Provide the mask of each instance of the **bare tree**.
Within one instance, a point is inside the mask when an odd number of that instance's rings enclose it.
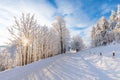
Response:
[[[58,40],[59,40],[57,36],[57,35],[53,34],[55,33],[55,30],[52,29],[47,27],[48,26],[41,26],[37,24],[37,20],[35,20],[34,15],[31,16],[30,14],[24,15],[26,14],[22,14],[22,17],[21,15],[20,19],[15,18],[15,24],[9,28],[9,32],[11,33],[12,37],[10,40],[11,40],[11,43],[16,45],[16,59],[14,60],[14,64],[17,65],[25,65],[35,61],[37,61],[43,58],[48,58],[46,57],[52,56],[58,53],[59,49],[58,51]]]
[[[60,53],[65,53],[66,52],[66,48],[69,41],[69,32],[67,28],[66,29],[66,24],[63,18],[62,17],[58,17],[57,16],[56,21],[57,22],[53,23],[54,30],[55,28],[56,33],[59,38],[60,48]]]
[[[81,35],[76,35],[72,37],[72,42],[71,43],[72,49],[76,50],[76,52],[77,52],[83,49],[84,47],[85,49],[85,46],[81,37],[79,36]]]
[[[34,15],[31,16],[30,14],[24,15],[26,14],[22,14],[21,18],[19,19],[18,20],[15,16],[15,24],[8,29],[12,36],[12,40],[11,38],[12,43],[15,42],[17,49],[17,53],[19,54],[19,58],[21,62],[20,62],[21,64],[19,65],[24,65],[30,63],[31,60],[30,60],[32,56],[31,55],[33,51],[30,52],[30,46],[32,49],[34,42],[35,37],[34,39],[34,33],[38,25],[37,24],[36,20],[34,19]]]

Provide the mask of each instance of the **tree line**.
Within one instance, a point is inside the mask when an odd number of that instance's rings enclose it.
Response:
[[[53,24],[52,22],[52,27],[45,26],[40,25],[35,18],[34,15],[29,14],[31,13],[25,14],[23,12],[20,18],[14,17],[14,21],[15,19],[13,26],[9,27],[8,30],[10,32],[11,36],[9,40],[10,40],[9,49],[4,51],[8,51],[6,53],[7,57],[3,59],[3,64],[2,62],[0,66],[1,70],[3,70],[15,67],[16,66],[21,66],[26,65],[35,61],[36,61],[53,56],[58,54],[67,53],[65,52],[70,50],[70,49],[78,51],[82,50],[84,47],[84,45],[81,37],[79,36],[81,35],[76,35],[72,37],[71,36],[69,30],[66,26],[66,23],[63,17],[56,17],[56,20]],[[11,50],[11,48],[15,48],[14,54],[12,57],[11,59],[10,54],[8,50]],[[5,61],[6,61],[6,64],[10,63],[11,61],[11,64],[3,66],[3,65]],[[1,52],[0,58],[1,57],[4,56],[1,54],[6,52]],[[12,50],[11,53],[13,54]],[[6,60],[4,60],[4,59],[8,59]]]
[[[113,11],[112,11],[110,16],[108,21],[107,19],[106,21],[106,19],[103,15],[92,29],[91,36],[92,40],[91,45],[93,47],[101,46],[108,45],[112,43],[120,43],[120,5],[118,5],[118,9],[117,12]]]

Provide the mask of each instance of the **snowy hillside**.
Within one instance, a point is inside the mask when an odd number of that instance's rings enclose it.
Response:
[[[17,67],[11,70],[5,71],[0,73],[0,80],[119,80],[120,76],[120,68],[119,70],[120,64],[120,50],[119,52],[120,45],[109,45],[111,46],[101,47],[95,48],[82,51],[75,54],[73,53],[68,53],[59,55],[46,59],[36,62],[33,63],[26,66],[21,67]],[[112,58],[112,54],[113,50],[116,54],[115,55],[117,56],[113,57]],[[100,51],[102,54],[102,56],[99,55]]]
[[[116,45],[112,45],[104,47],[100,47],[88,50],[87,50],[84,52],[82,53],[87,53],[89,54],[85,54],[81,55],[85,57],[84,58],[97,68],[99,69],[110,78],[113,80],[119,80],[120,78],[120,48],[119,50],[120,46],[119,44]],[[100,51],[102,54],[102,56],[100,56]],[[113,56],[113,51],[115,54],[115,56]]]

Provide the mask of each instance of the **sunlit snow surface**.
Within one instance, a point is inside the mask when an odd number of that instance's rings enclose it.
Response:
[[[37,62],[31,64],[23,67],[19,67],[12,70],[6,71],[0,73],[0,80],[82,80],[80,79],[85,80],[100,80],[99,76],[93,71],[92,70],[90,66],[89,68],[89,66],[84,60],[83,61],[81,57],[74,54],[62,54],[64,55],[59,55],[52,58],[47,59]]]
[[[110,46],[105,47],[101,47],[85,50],[84,50],[75,54],[73,53],[69,53],[57,55],[57,56],[46,59],[39,61],[33,63],[26,66],[21,67],[17,67],[11,70],[5,71],[0,73],[0,80],[119,80],[120,78],[120,45],[112,45]],[[115,58],[114,56],[113,58],[112,55],[113,50],[116,54]],[[100,51],[102,54],[102,56],[99,55]]]
[[[113,80],[120,80],[120,45],[113,45],[105,47],[100,47],[88,50],[84,51],[88,53],[89,54],[82,54],[83,57],[84,55],[85,60],[86,60],[96,67],[97,68],[99,69],[110,78]],[[115,52],[115,56],[113,56],[113,52]],[[102,54],[102,56],[100,56],[100,51]]]

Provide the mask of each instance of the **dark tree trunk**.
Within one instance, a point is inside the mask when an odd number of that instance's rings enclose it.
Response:
[[[61,55],[63,52],[63,44],[62,39],[60,45],[61,43]]]
[[[113,56],[115,56],[115,53],[113,51]]]
[[[25,66],[27,64],[28,56],[28,44],[26,47],[25,59]]]
[[[62,29],[62,25],[60,23],[60,40],[61,50],[61,54],[64,53],[63,40],[63,36],[62,31],[63,33]]]
[[[76,52],[80,51],[78,50],[80,49],[76,49]]]
[[[25,58],[24,54],[22,54],[22,65],[24,65],[24,58]]]
[[[66,52],[66,48],[64,48],[64,54]]]

